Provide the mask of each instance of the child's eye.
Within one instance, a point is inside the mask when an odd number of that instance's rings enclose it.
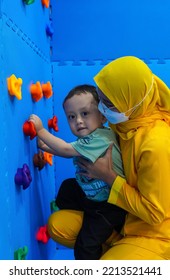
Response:
[[[88,112],[84,111],[86,112],[82,112],[83,117],[84,116],[87,116],[88,114]]]
[[[72,120],[76,117],[73,115],[69,115],[68,118],[68,120]]]

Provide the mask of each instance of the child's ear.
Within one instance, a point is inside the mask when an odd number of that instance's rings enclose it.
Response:
[[[107,121],[106,117],[102,115],[102,124],[105,124]]]

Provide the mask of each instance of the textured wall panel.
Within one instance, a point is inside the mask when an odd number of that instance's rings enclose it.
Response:
[[[161,61],[170,57],[169,48],[170,50],[169,32],[170,20],[169,14],[170,2],[167,0],[163,1],[159,0],[148,0],[139,1],[133,0],[129,1],[123,0],[116,1],[110,0],[88,0],[84,1],[74,0],[52,0],[53,8],[52,13],[55,20],[53,42],[53,60],[62,62],[72,60],[76,63],[82,60],[88,60],[90,64],[96,59],[102,60],[102,63],[106,63],[110,59],[126,55],[134,55],[146,60],[151,59],[158,59]]]

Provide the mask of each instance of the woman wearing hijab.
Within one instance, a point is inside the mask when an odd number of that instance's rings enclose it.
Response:
[[[110,163],[110,148],[104,157],[100,159],[94,164],[89,163],[82,159],[80,163],[81,167],[85,168],[89,177],[99,178],[110,185],[110,194],[108,202],[124,209],[128,212],[123,231],[123,237],[118,241],[112,240],[110,244],[111,248],[101,257],[105,260],[159,260],[170,259],[170,188],[169,190],[170,179],[170,91],[163,81],[153,74],[146,64],[138,58],[129,56],[116,59],[104,67],[94,78],[98,88],[98,92],[100,99],[99,109],[105,116],[108,120],[111,128],[118,134],[121,148],[125,175],[126,179],[116,174]],[[64,212],[59,211],[57,221],[49,218],[49,231],[53,238],[62,244],[74,246],[75,240],[81,226],[83,213],[79,211],[63,210]]]

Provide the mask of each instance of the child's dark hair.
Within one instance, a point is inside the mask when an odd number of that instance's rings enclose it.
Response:
[[[92,85],[84,84],[83,85],[79,85],[70,90],[66,97],[65,98],[63,102],[63,107],[64,109],[64,105],[66,101],[75,95],[79,95],[83,93],[91,93],[93,97],[97,104],[99,103],[99,99],[96,89],[96,87]]]

